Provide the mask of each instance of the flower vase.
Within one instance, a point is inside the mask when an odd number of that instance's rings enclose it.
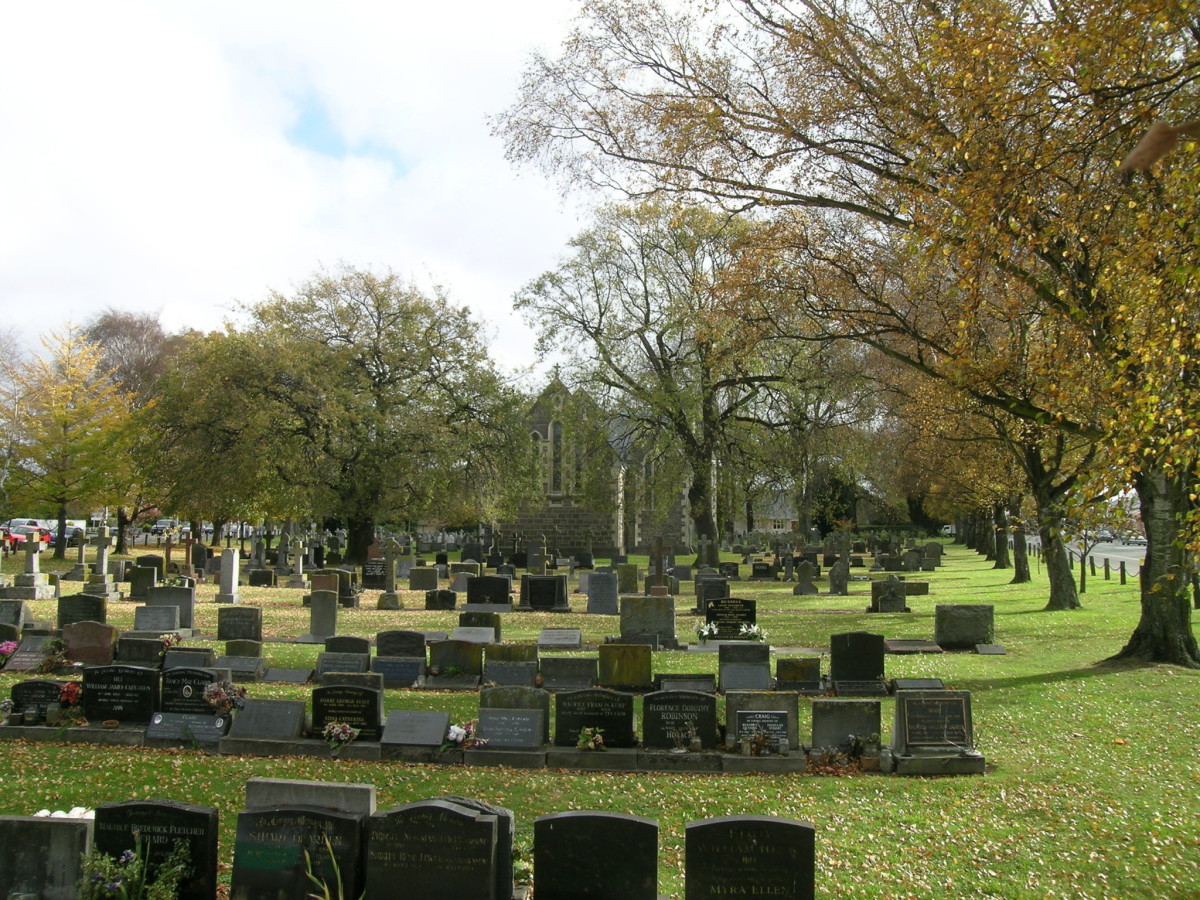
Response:
[[[64,719],[64,712],[61,703],[52,703],[47,705],[45,713],[45,724],[48,726],[56,726],[62,723]]]

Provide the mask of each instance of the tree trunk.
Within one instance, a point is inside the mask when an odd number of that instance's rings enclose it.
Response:
[[[60,503],[58,510],[57,526],[55,546],[53,557],[55,559],[64,559],[66,555],[66,550],[68,538],[66,532],[66,519],[67,511],[65,503]]]
[[[1012,567],[1009,549],[1009,543],[1010,535],[1008,525],[1006,506],[1001,502],[997,500],[993,505],[993,537],[995,548],[995,558],[994,569],[1008,569]]]
[[[1028,542],[1023,520],[1020,516],[1021,496],[1017,495],[1009,500],[1008,517],[1013,526],[1013,551],[1014,575],[1009,584],[1024,584],[1032,581],[1028,555]]]
[[[695,534],[708,537],[712,542],[706,546],[701,545],[697,555],[698,564],[716,567],[719,561],[719,531],[713,508],[711,463],[702,460],[692,459],[691,464],[692,478],[688,491],[689,514],[691,518]]]
[[[1050,598],[1044,610],[1050,611],[1074,609],[1081,607],[1074,579],[1071,563],[1057,522],[1050,515],[1039,510],[1040,532],[1046,569],[1050,584]]]
[[[1188,490],[1180,476],[1170,477],[1160,470],[1153,469],[1136,473],[1134,483],[1139,495],[1143,523],[1148,543],[1141,581],[1141,615],[1138,625],[1126,645],[1113,659],[1131,659],[1174,664],[1191,668],[1200,668],[1200,652],[1192,628],[1187,574],[1189,570],[1187,553],[1179,539],[1181,523],[1189,508]]]
[[[985,510],[976,515],[976,526],[978,530],[980,543],[979,552],[988,560],[995,560],[997,556],[997,534],[991,517]]]
[[[221,547],[221,537],[228,520],[223,518],[213,520],[213,529],[212,536],[210,540],[210,547]]]
[[[344,561],[351,564],[363,564],[367,559],[368,550],[374,540],[375,532],[375,525],[373,516],[350,516],[347,521],[347,546]]]
[[[124,554],[128,552],[127,542],[130,525],[128,514],[124,506],[117,506],[117,513],[116,538],[116,546],[114,550],[115,554]]]

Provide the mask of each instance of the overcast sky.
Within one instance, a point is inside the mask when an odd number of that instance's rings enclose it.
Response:
[[[33,344],[38,334],[68,322],[80,324],[105,308],[159,312],[164,328],[213,330],[233,316],[237,301],[257,301],[271,288],[287,291],[324,263],[393,269],[423,286],[439,283],[496,331],[495,355],[507,364],[530,362],[530,329],[511,312],[511,296],[522,284],[556,263],[568,238],[585,224],[539,172],[512,168],[486,120],[513,102],[520,73],[532,48],[556,49],[576,8],[576,0],[461,0],[457,2],[179,2],[39,2],[0,0],[0,318]]]

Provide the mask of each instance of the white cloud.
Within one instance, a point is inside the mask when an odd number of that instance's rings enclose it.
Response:
[[[234,299],[256,300],[270,288],[286,290],[324,262],[391,267],[424,284],[437,281],[499,331],[498,357],[527,363],[532,339],[511,313],[511,293],[554,262],[580,223],[541,176],[511,170],[485,119],[511,103],[528,52],[557,45],[576,6],[572,0],[527,0],[511,5],[478,0],[450,5],[374,2],[340,3],[125,2],[32,4],[1,0],[0,36],[0,313],[29,339],[69,320],[79,323],[105,308],[160,311],[165,327],[219,328]],[[291,142],[288,135],[316,134],[312,148]]]

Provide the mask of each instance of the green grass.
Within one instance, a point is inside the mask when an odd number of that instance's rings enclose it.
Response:
[[[216,757],[194,752],[15,742],[0,745],[7,789],[0,793],[0,812],[13,814],[154,796],[219,808],[224,878],[228,879],[236,817],[248,777],[264,776],[375,784],[380,809],[446,793],[470,795],[515,810],[519,838],[529,844],[536,815],[573,809],[610,810],[648,816],[660,822],[660,890],[682,898],[684,826],[689,820],[750,812],[812,821],[817,831],[819,897],[1159,898],[1196,896],[1200,885],[1200,673],[1169,667],[1096,664],[1120,649],[1138,621],[1136,586],[1090,578],[1081,611],[1045,613],[1045,578],[1019,587],[969,550],[951,546],[944,569],[929,574],[931,595],[911,598],[912,614],[866,615],[870,585],[853,581],[849,598],[791,596],[790,585],[739,585],[734,594],[758,600],[759,618],[775,647],[828,647],[830,633],[867,629],[890,637],[932,638],[935,603],[986,602],[996,606],[997,640],[1009,650],[1005,657],[954,654],[887,657],[887,676],[940,676],[949,687],[972,690],[976,744],[989,760],[986,776],[957,778],[637,775],[444,767],[304,758]],[[376,611],[371,592],[360,610],[340,611],[339,632],[364,635],[391,628],[450,630],[457,614],[424,611],[418,594],[405,595],[406,611]],[[506,615],[504,640],[533,640],[542,627],[578,627],[591,645],[618,631],[618,619],[573,613]],[[298,592],[242,588],[243,601],[263,606],[267,635],[288,638],[308,631]],[[445,708],[456,722],[475,715],[475,696],[387,691],[387,708]],[[656,672],[715,671],[717,654],[656,653]],[[265,650],[274,666],[310,665],[318,648],[272,642]],[[215,586],[199,587],[198,625],[215,634]],[[678,633],[687,641],[694,623],[691,594],[678,598]],[[304,697],[298,686],[260,685],[249,688],[255,697]],[[133,603],[110,604],[110,623],[132,627]],[[53,601],[31,603],[38,619],[53,619]],[[883,700],[884,738],[890,737],[892,704]],[[801,699],[801,733],[808,733],[807,700]],[[18,678],[0,674],[0,697]],[[584,608],[582,595],[571,595],[574,609]]]

